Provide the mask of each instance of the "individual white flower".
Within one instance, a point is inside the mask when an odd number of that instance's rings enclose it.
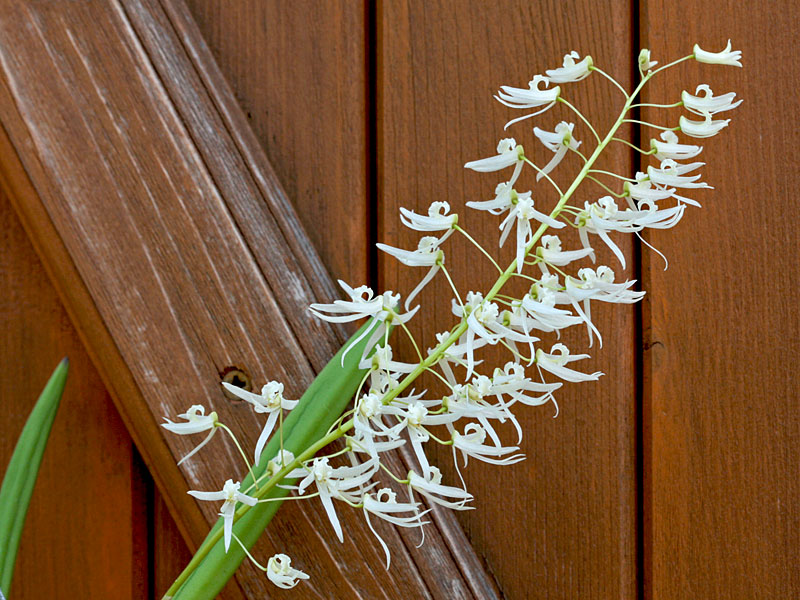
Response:
[[[591,347],[593,331],[597,335],[602,347],[602,337],[596,327],[592,324],[590,300],[594,300],[612,303],[633,303],[642,299],[645,294],[645,291],[629,291],[636,282],[635,280],[614,284],[615,274],[609,267],[602,265],[595,270],[587,267],[579,270],[577,278],[567,277],[565,283],[565,293],[571,298],[573,306],[578,314],[582,316],[587,324],[588,333]]]
[[[281,411],[288,411],[297,406],[299,400],[288,400],[283,397],[284,385],[276,381],[271,381],[262,387],[261,394],[255,394],[223,381],[222,384],[230,393],[252,405],[257,413],[269,415],[256,444],[254,455],[254,464],[259,464],[262,451],[280,417]]]
[[[417,250],[410,251],[397,248],[381,243],[375,244],[379,249],[394,257],[403,264],[414,267],[421,266],[430,268],[427,274],[407,297],[405,303],[406,311],[416,296],[433,278],[444,262],[444,252],[438,247],[441,240],[432,236],[426,236],[420,239]]]
[[[602,372],[596,372],[588,374],[571,369],[565,366],[572,362],[583,359],[589,358],[589,354],[571,355],[568,348],[563,343],[558,343],[552,346],[550,353],[545,353],[541,348],[537,351],[536,362],[539,367],[566,381],[575,382],[580,382],[599,379],[603,374]]]
[[[369,527],[378,540],[386,555],[386,570],[390,568],[390,553],[388,547],[372,525],[368,515],[372,514],[395,525],[406,528],[421,527],[428,522],[421,521],[421,516],[430,511],[419,512],[420,505],[416,502],[403,503],[397,502],[396,493],[389,488],[381,488],[374,496],[368,492],[363,495],[362,501],[365,517]],[[412,513],[412,515],[403,517],[396,514],[406,512]]]
[[[457,449],[461,452],[466,466],[468,461],[468,456],[484,462],[497,465],[512,465],[525,459],[525,454],[516,454],[503,458],[493,458],[505,456],[517,451],[520,447],[514,446],[505,447],[485,445],[486,432],[480,424],[470,423],[465,426],[463,434],[455,430],[452,435],[454,456]]]
[[[302,495],[307,487],[312,483],[316,485],[319,496],[330,522],[340,542],[343,542],[343,536],[342,529],[333,505],[332,499],[342,499],[352,503],[358,503],[361,494],[356,495],[349,491],[355,488],[360,488],[369,481],[379,467],[377,459],[371,459],[359,465],[351,467],[339,467],[335,468],[330,466],[328,457],[316,457],[313,462],[308,474],[297,486],[298,492]]]
[[[693,53],[694,57],[698,62],[710,64],[718,64],[742,67],[740,62],[741,56],[741,51],[732,51],[731,41],[729,39],[724,50],[720,52],[710,52],[702,50],[696,43],[694,46]]]
[[[387,406],[384,410],[386,414],[393,414],[407,431],[413,450],[424,473],[428,473],[430,468],[429,462],[422,445],[430,440],[430,434],[426,427],[448,424],[458,417],[447,413],[437,414],[432,414],[428,409],[425,402],[414,399],[406,402],[405,407],[393,406]]]
[[[647,169],[648,176],[653,183],[662,186],[669,186],[677,188],[703,188],[714,189],[706,183],[696,181],[702,176],[699,174],[688,176],[684,175],[706,164],[702,162],[696,162],[688,164],[682,164],[678,163],[672,159],[666,159],[661,162],[659,169],[651,165]]]
[[[679,121],[680,131],[691,137],[698,138],[707,138],[715,135],[728,125],[731,119],[713,120],[710,114],[705,114],[704,121],[695,121],[688,119],[684,116],[680,117]]]
[[[465,205],[471,208],[479,210],[485,210],[491,214],[495,215],[499,215],[508,210],[513,206],[514,202],[519,196],[518,192],[507,182],[500,182],[495,189],[495,197],[493,200],[481,201],[468,201]]]
[[[197,446],[177,463],[179,465],[199,451],[204,446],[208,443],[213,436],[219,424],[218,417],[216,412],[212,412],[208,415],[205,415],[205,408],[201,405],[193,405],[185,413],[178,415],[181,418],[186,419],[187,423],[176,423],[164,417],[166,422],[161,424],[167,430],[180,435],[189,435],[209,431],[208,436]]]
[[[538,329],[546,332],[555,331],[582,323],[582,318],[573,315],[569,310],[557,308],[556,305],[561,288],[556,275],[549,274],[543,276],[535,283],[531,287],[529,291],[521,300],[521,306],[528,314],[533,321],[533,325]]]
[[[500,247],[503,246],[514,224],[516,223],[516,265],[518,273],[522,271],[527,248],[533,235],[533,230],[531,226],[531,220],[535,220],[540,223],[544,223],[551,227],[559,229],[564,227],[565,223],[556,220],[547,215],[536,210],[530,192],[518,196],[509,213],[499,227],[502,231],[499,243]]]
[[[288,450],[284,449],[279,451],[274,458],[267,462],[265,473],[269,479],[273,477],[295,460],[294,454]],[[284,479],[294,479],[298,477],[305,476],[307,472],[306,468],[299,467],[292,470],[285,475]]]
[[[679,160],[687,160],[695,157],[703,150],[702,146],[680,144],[678,136],[672,130],[668,130],[661,133],[661,141],[654,139],[651,140],[651,149],[655,151],[655,157],[660,160],[670,159]]]
[[[458,214],[448,214],[450,210],[450,204],[444,200],[440,202],[433,202],[428,209],[428,215],[419,215],[410,210],[401,207],[400,210],[402,223],[411,229],[424,232],[442,231],[446,231],[445,235],[440,239],[440,243],[451,235],[458,220]]]
[[[504,399],[505,394],[510,397],[509,406],[516,402],[531,406],[537,406],[552,400],[552,393],[564,385],[560,382],[550,383],[536,382],[525,376],[524,366],[514,362],[507,362],[503,369],[495,368],[492,379],[491,393],[497,396],[499,400],[505,404]],[[533,396],[527,395],[528,391],[538,395]]]
[[[506,86],[501,86],[500,90],[494,97],[505,106],[518,109],[527,109],[545,106],[545,108],[533,113],[509,121],[504,128],[505,130],[512,124],[537,115],[543,113],[554,105],[560,94],[560,87],[558,86],[548,89],[542,89],[542,85],[546,88],[549,83],[549,79],[537,74],[529,83],[529,89]]]
[[[413,471],[409,472],[407,478],[409,482],[408,486],[410,491],[415,491],[434,503],[455,510],[468,510],[474,508],[465,504],[472,500],[473,496],[463,489],[456,487],[443,485],[441,472],[436,466],[430,466],[428,476],[422,476]]]
[[[475,364],[474,351],[478,347],[475,343],[476,337],[491,345],[497,344],[501,336],[490,333],[487,329],[487,324],[493,322],[499,314],[499,308],[496,304],[491,302],[484,305],[484,299],[481,293],[469,291],[466,297],[466,301],[463,306],[454,301],[452,303],[452,311],[455,316],[465,318],[468,326],[465,336],[466,359],[467,373],[465,378],[469,379],[473,372]]]
[[[566,155],[569,149],[575,150],[580,146],[581,142],[576,140],[572,135],[574,127],[574,123],[568,123],[562,120],[555,128],[554,132],[545,131],[538,127],[534,127],[533,131],[537,138],[550,150],[555,154],[548,164],[537,173],[536,180],[538,181],[547,174],[551,172],[563,159]]]
[[[355,321],[369,316],[374,320],[361,334],[350,342],[341,359],[342,365],[349,350],[356,345],[365,337],[371,333],[364,349],[365,357],[378,341],[383,338],[389,325],[393,323],[406,323],[414,316],[418,307],[402,315],[397,312],[400,296],[390,291],[385,292],[376,298],[372,289],[366,286],[361,286],[354,289],[340,279],[339,284],[350,298],[349,300],[337,300],[330,304],[315,303],[310,305],[309,310],[312,314],[325,321],[338,323]]]
[[[615,200],[610,196],[605,196],[592,203],[585,201],[585,210],[576,216],[576,224],[579,228],[579,237],[584,248],[591,249],[588,239],[588,233],[597,234],[605,244],[609,247],[620,262],[624,269],[626,265],[625,257],[621,250],[611,239],[608,234],[609,231],[624,231],[631,232],[635,230],[630,227],[630,223],[622,223],[616,218],[619,210]],[[593,253],[588,255],[594,263],[595,257]]]
[[[290,557],[284,554],[276,554],[269,559],[267,564],[266,573],[269,580],[282,589],[291,589],[302,579],[310,579],[307,574],[297,569],[291,567],[291,561]]]
[[[505,138],[500,140],[497,147],[497,155],[479,160],[467,162],[463,167],[480,172],[492,172],[501,170],[512,165],[516,166],[508,185],[513,185],[517,179],[524,163],[524,150],[522,145],[517,145],[514,138]]]
[[[656,61],[651,61],[651,55],[649,49],[642,49],[639,54],[638,58],[638,62],[639,68],[642,73],[646,73],[659,63]]]
[[[580,60],[579,54],[575,51],[571,51],[570,53],[564,56],[563,66],[555,69],[547,70],[546,73],[550,81],[554,83],[559,83],[576,82],[582,80],[590,74],[593,63],[591,56],[587,55],[584,59]]]
[[[219,515],[223,517],[224,527],[224,543],[226,554],[229,548],[231,539],[233,522],[237,501],[252,506],[256,505],[259,500],[239,492],[240,482],[234,482],[230,479],[227,479],[221,491],[213,492],[188,491],[188,494],[200,500],[207,501],[213,501],[224,500]]]
[[[559,237],[555,235],[544,235],[541,239],[541,244],[536,251],[537,256],[543,259],[539,264],[543,274],[548,274],[547,265],[558,266],[564,266],[572,262],[589,256],[592,252],[591,248],[583,248],[579,250],[566,251],[562,250],[561,242]]]
[[[742,100],[734,101],[737,93],[731,92],[715,97],[710,87],[706,84],[701,84],[696,88],[695,95],[691,95],[687,91],[683,91],[681,97],[683,104],[689,111],[701,116],[712,115],[734,109],[742,103]]]
[[[482,361],[474,361],[474,357],[470,358],[468,355],[488,343],[482,338],[475,338],[474,333],[467,330],[459,339],[456,343],[451,345],[445,350],[436,363],[444,375],[446,379],[451,385],[455,385],[457,381],[450,365],[458,365],[467,369],[471,374],[471,368],[480,363]],[[442,344],[450,335],[450,332],[440,332],[435,335],[438,344]],[[427,352],[429,356],[435,352],[436,348],[429,348]],[[470,360],[472,367],[469,366]]]

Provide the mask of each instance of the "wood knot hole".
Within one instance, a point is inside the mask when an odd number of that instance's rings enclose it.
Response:
[[[228,366],[220,373],[221,381],[248,391],[252,392],[252,381],[250,376],[244,368],[237,366]],[[227,389],[223,388],[224,395],[230,400],[240,401],[241,399],[230,393]]]

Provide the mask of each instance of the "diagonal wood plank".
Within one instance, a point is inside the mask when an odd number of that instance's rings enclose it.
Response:
[[[288,394],[297,397],[342,340],[344,333],[306,318],[305,307],[310,300],[333,298],[331,284],[182,3],[131,0],[101,4],[92,2],[23,4],[4,1],[0,26],[0,117],[4,126],[2,180],[122,414],[184,534],[196,545],[216,516],[215,506],[197,506],[185,494],[186,489],[218,489],[224,477],[213,473],[241,474],[234,447],[220,437],[210,449],[178,471],[173,460],[190,449],[192,441],[161,435],[160,415],[180,412],[193,402],[211,406],[252,445],[259,425],[244,405],[227,401],[218,389],[220,373],[234,365],[251,374],[257,385],[269,377],[286,381]],[[469,579],[481,580],[480,574],[462,575],[458,559],[434,538],[421,552],[392,532],[387,538],[394,555],[394,569],[384,576],[381,551],[358,514],[342,513],[350,537],[343,547],[329,547],[331,530],[314,508],[295,506],[284,510],[256,550],[262,558],[276,551],[289,552],[312,576],[312,583],[282,597],[363,598],[388,597],[384,587],[403,597],[445,597],[442,589],[469,591]],[[237,577],[241,592],[250,597],[269,597],[274,591],[260,573],[246,566]],[[439,577],[449,588],[438,587],[427,565],[435,555]]]

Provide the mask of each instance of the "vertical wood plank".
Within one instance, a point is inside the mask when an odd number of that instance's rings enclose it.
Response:
[[[188,0],[188,5],[221,70],[230,84],[247,118],[324,263],[333,277],[355,282],[367,281],[367,198],[366,151],[367,137],[365,19],[366,12],[363,2],[350,0],[285,2],[278,0],[242,0],[222,3],[211,0]]]
[[[538,162],[550,160],[530,131],[533,124],[552,129],[560,119],[578,120],[561,108],[502,132],[502,125],[516,114],[491,99],[500,84],[523,86],[536,73],[561,65],[562,56],[571,50],[593,54],[596,64],[610,71],[623,83],[629,83],[633,64],[630,2],[471,2],[413,1],[381,2],[378,14],[378,64],[379,240],[395,246],[414,249],[420,235],[401,229],[397,207],[425,210],[431,201],[447,200],[461,216],[459,222],[488,246],[496,246],[499,221],[464,208],[464,201],[490,199],[501,177],[464,171],[464,162],[493,154],[498,139],[513,135]],[[485,559],[507,598],[634,598],[636,586],[635,375],[633,309],[617,306],[600,309],[595,322],[604,334],[604,348],[593,348],[591,369],[607,373],[599,383],[566,385],[558,394],[561,412],[555,421],[553,406],[518,411],[525,433],[521,448],[529,460],[512,467],[496,467],[472,461],[465,475],[478,510],[458,515],[475,547]],[[597,75],[583,82],[562,87],[566,96],[589,115],[602,132],[612,123],[622,106],[621,95]],[[492,267],[458,238],[444,251],[459,290],[486,289],[494,280]],[[433,332],[451,328],[448,283],[441,277],[419,296],[425,312],[437,297],[437,308],[417,319],[413,329],[426,348],[433,344]],[[381,288],[410,292],[423,274],[381,259]],[[628,150],[615,147],[600,167],[629,173],[634,164]],[[457,481],[448,448],[435,455],[450,481]],[[583,186],[574,199],[575,206],[604,195],[601,189]],[[575,352],[586,347],[585,332],[571,332],[563,339]],[[571,159],[558,168],[558,180],[577,172],[579,164]],[[612,263],[609,253],[600,253],[599,263],[612,265],[619,278],[633,276]],[[591,134],[579,124],[575,134],[592,149]],[[577,247],[577,238],[562,236],[569,248]],[[627,255],[631,255],[630,240],[619,238]],[[543,185],[534,188],[540,198],[549,197]],[[553,206],[554,200],[537,200],[537,207]],[[510,429],[504,432],[510,442],[517,438]],[[410,359],[414,352],[408,346],[401,351]],[[511,261],[506,248],[503,265]]]
[[[5,376],[0,377],[0,403],[4,417],[0,442],[0,468],[4,471],[21,429],[53,368],[65,354],[70,358],[69,379],[40,470],[23,533],[10,597],[18,600],[62,597],[138,599],[147,596],[147,498],[144,492],[146,472],[134,458],[132,442],[64,310],[5,195],[0,193],[0,332],[0,362]]]
[[[800,142],[796,119],[796,95],[800,72],[792,51],[800,20],[795,3],[746,4],[725,1],[673,3],[651,0],[642,3],[642,38],[657,60],[668,61],[691,53],[694,42],[711,51],[722,50],[728,37],[743,54],[744,69],[689,63],[653,81],[650,102],[675,102],[681,90],[708,82],[716,94],[736,91],[745,102],[731,114],[730,128],[705,143],[703,178],[717,189],[695,195],[704,208],[689,210],[678,232],[654,232],[649,240],[670,258],[670,270],[664,272],[657,256],[646,262],[646,285],[650,293],[645,425],[646,457],[646,597],[660,600],[688,598],[794,598],[800,595],[800,422],[795,371],[800,361],[800,338],[794,278],[800,241],[797,228],[796,191],[800,181],[793,150]]]

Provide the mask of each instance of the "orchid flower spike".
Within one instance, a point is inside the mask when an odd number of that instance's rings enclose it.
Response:
[[[221,383],[230,393],[252,405],[256,413],[269,414],[267,421],[258,439],[255,449],[254,464],[259,464],[262,451],[280,417],[281,411],[287,411],[293,409],[298,404],[299,400],[288,400],[283,397],[284,385],[276,381],[271,381],[262,387],[261,394],[256,394],[225,382]]]
[[[239,492],[240,486],[240,482],[234,482],[229,478],[225,483],[221,491],[213,492],[189,491],[188,494],[200,500],[207,501],[213,501],[224,500],[219,515],[223,517],[224,525],[224,542],[226,554],[229,548],[232,535],[233,520],[237,502],[241,502],[250,506],[257,504],[258,500]]]
[[[693,52],[694,57],[698,62],[710,64],[718,64],[742,67],[740,60],[741,58],[741,50],[732,51],[731,42],[729,39],[726,46],[723,51],[714,53],[702,50],[697,43],[694,45]]]
[[[551,82],[558,83],[576,82],[585,78],[590,74],[593,63],[591,56],[587,55],[584,59],[580,60],[579,54],[575,51],[571,51],[570,53],[564,56],[563,66],[555,69],[547,70],[546,73]]]
[[[290,557],[284,554],[276,554],[269,559],[267,564],[266,573],[269,580],[277,586],[283,589],[291,589],[302,579],[310,579],[307,574],[297,569],[291,568],[291,561]]]
[[[550,80],[546,77],[537,74],[529,83],[529,89],[501,86],[500,91],[494,97],[502,104],[510,108],[525,109],[535,108],[546,105],[542,110],[509,121],[504,127],[505,130],[511,125],[522,120],[538,115],[546,111],[554,105],[560,94],[560,86],[556,86],[550,89],[542,89],[542,84],[547,88]]]
[[[192,456],[208,443],[213,436],[219,424],[218,417],[216,412],[212,412],[208,415],[205,415],[205,408],[201,405],[192,405],[186,413],[178,415],[181,418],[185,419],[187,423],[175,423],[164,417],[166,422],[161,424],[167,430],[180,435],[189,435],[209,431],[208,436],[188,454],[183,457],[177,464],[179,465]]]

